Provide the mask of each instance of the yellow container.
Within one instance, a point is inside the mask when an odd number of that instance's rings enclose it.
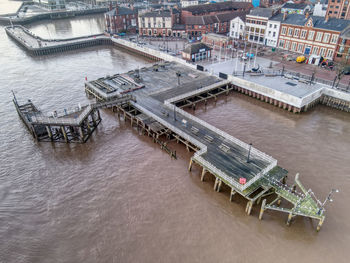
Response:
[[[305,56],[298,56],[296,60],[296,62],[301,63],[305,61],[306,60]]]

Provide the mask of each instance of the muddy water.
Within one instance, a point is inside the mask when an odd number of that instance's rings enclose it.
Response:
[[[83,88],[84,78],[93,79],[106,75],[125,71],[150,63],[115,48],[100,47],[43,57],[31,57],[7,37],[0,27],[0,106],[0,262],[287,262],[347,262],[350,238],[349,186],[350,118],[347,114],[320,106],[305,114],[295,115],[235,93],[226,100],[221,98],[215,106],[211,103],[206,109],[200,108],[194,113],[199,117],[277,158],[280,165],[289,170],[291,175],[300,172],[302,182],[313,189],[317,196],[324,198],[332,186],[342,191],[334,197],[334,202],[327,207],[327,218],[320,233],[315,233],[315,222],[298,217],[290,228],[285,226],[286,215],[267,211],[262,222],[257,219],[258,207],[254,207],[251,217],[244,214],[245,201],[237,196],[230,204],[228,189],[216,194],[213,190],[213,182],[208,177],[203,184],[199,178],[199,168],[195,167],[190,175],[186,169],[191,155],[181,145],[171,144],[178,154],[178,160],[173,160],[148,138],[141,136],[108,110],[102,112],[103,121],[87,144],[55,144],[35,142],[19,120],[11,100],[11,89],[15,89],[20,100],[31,98],[41,109],[50,111],[87,102]],[[31,29],[39,35],[53,37],[67,37],[93,33],[101,30],[98,16],[91,19],[79,18],[32,25]]]

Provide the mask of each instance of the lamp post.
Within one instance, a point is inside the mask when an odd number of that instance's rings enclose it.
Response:
[[[324,201],[321,205],[321,206],[318,212],[316,213],[320,215],[324,209],[325,205],[326,205],[327,201],[332,202],[334,201],[331,198],[331,197],[333,193],[337,193],[340,191],[337,189],[332,189],[329,193],[325,200]]]

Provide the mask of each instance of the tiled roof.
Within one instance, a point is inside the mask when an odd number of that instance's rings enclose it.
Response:
[[[261,17],[265,17],[269,18],[272,17],[274,10],[271,8],[255,8],[251,10],[250,11],[249,15]]]
[[[289,14],[287,15],[285,20],[283,20],[283,14],[279,14],[270,19],[270,20],[277,21],[281,21],[282,24],[288,24],[295,25],[304,26],[308,20],[308,19],[312,19],[314,29],[315,28],[317,28],[329,30],[336,31],[340,32],[347,28],[350,24],[350,20],[339,19],[335,18],[329,18],[327,22],[326,22],[324,17],[318,16],[309,16],[307,19],[305,15],[297,14]]]
[[[295,9],[302,9],[302,10],[309,5],[306,4],[304,3],[295,4],[297,3],[285,3],[282,7],[282,8]]]
[[[194,16],[190,16],[185,18],[185,24],[188,25],[206,25],[216,23],[221,23],[230,21],[235,18],[240,17],[244,22],[247,12],[241,11],[237,11],[235,12],[229,13],[225,13],[214,15]]]
[[[106,14],[114,16],[119,15],[124,15],[137,14],[137,12],[138,11],[134,10],[128,8],[122,7],[118,7],[118,14],[116,14],[116,8],[112,9],[112,10],[107,12]]]
[[[205,4],[193,6],[190,6],[182,9],[182,10],[191,12],[194,15],[199,15],[211,12],[221,12],[233,10],[244,9],[248,10],[248,9],[252,8],[252,4],[247,2],[234,2],[228,1],[230,2],[222,2],[209,4]]]
[[[183,51],[184,53],[193,54],[198,53],[200,49],[212,50],[211,49],[213,48],[211,48],[207,45],[201,42],[197,43],[187,45]]]
[[[172,28],[174,30],[185,30],[185,25],[181,24],[174,24]]]
[[[171,12],[168,10],[157,10],[155,11],[151,11],[138,15],[141,17],[171,17]]]

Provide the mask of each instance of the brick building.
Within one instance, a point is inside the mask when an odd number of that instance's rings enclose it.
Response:
[[[147,11],[139,14],[138,20],[139,30],[139,35],[144,36],[173,36],[173,31],[174,26],[179,20],[179,13],[177,9],[163,10],[160,10],[153,11]]]
[[[202,38],[202,42],[206,44],[211,47],[216,47],[227,48],[232,46],[232,38],[224,35],[217,34],[211,33],[207,33],[209,34],[204,34]]]
[[[136,33],[137,29],[137,18],[138,20],[137,11],[135,10],[124,7],[118,6],[117,7],[106,13],[105,14],[105,21],[106,31],[111,34],[122,33],[120,32]]]
[[[327,17],[327,15],[332,18],[346,19],[350,19],[349,2],[348,0],[328,0],[328,5],[326,15]]]
[[[328,59],[334,59],[338,44],[340,34],[350,26],[350,21],[341,19],[314,16],[294,14],[284,15],[281,19],[281,23],[278,42],[278,47],[284,49],[294,52],[307,55],[318,55]]]
[[[181,14],[181,23],[185,25],[187,17],[200,16],[210,16],[219,14],[230,13],[239,11],[244,12],[249,12],[249,10],[253,8],[252,4],[249,2],[235,2],[230,1],[226,2],[222,2],[209,4],[205,4],[193,6],[190,6],[186,8],[183,8]]]
[[[342,32],[339,38],[338,45],[336,51],[335,59],[334,60],[338,62],[345,62],[347,65],[350,61],[350,28],[348,28]]]

